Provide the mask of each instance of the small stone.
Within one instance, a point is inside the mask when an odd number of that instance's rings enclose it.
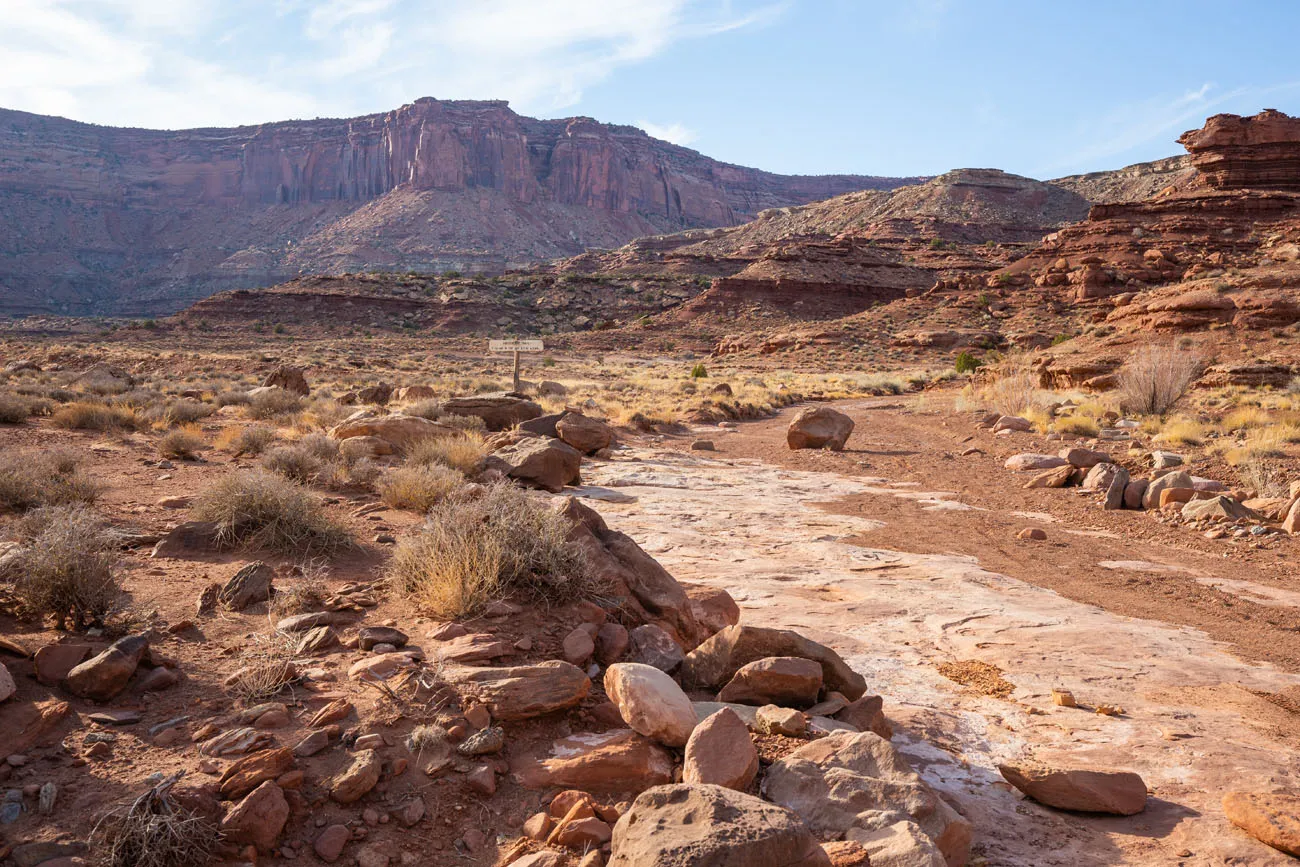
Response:
[[[807,717],[802,713],[793,709],[780,707],[776,705],[767,705],[760,708],[756,714],[754,727],[760,734],[781,735],[792,737],[803,737],[807,731]]]
[[[493,768],[487,765],[479,765],[472,769],[466,776],[466,783],[470,789],[480,794],[489,796],[495,793],[497,787],[495,772]]]
[[[327,863],[333,863],[341,857],[344,848],[351,838],[351,833],[346,825],[336,824],[327,827],[319,834],[313,844],[313,849],[318,856]]]
[[[1017,533],[1017,538],[1021,540],[1036,541],[1043,541],[1047,539],[1047,534],[1042,528],[1025,528]]]

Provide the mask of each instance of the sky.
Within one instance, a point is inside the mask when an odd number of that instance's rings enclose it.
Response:
[[[1300,115],[1300,69],[1293,39],[1300,30],[1300,4],[1287,0],[1126,0],[524,0],[0,0],[0,106],[107,125],[167,128],[253,124],[293,118],[344,117],[390,110],[424,95],[444,99],[507,99],[519,113],[541,117],[589,116],[605,122],[630,124],[718,159],[790,174],[930,175],[961,167],[992,167],[1040,178],[1118,167],[1183,152],[1174,139],[1216,112],[1251,114],[1268,107]]]

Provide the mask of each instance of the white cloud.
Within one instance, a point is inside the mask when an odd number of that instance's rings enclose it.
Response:
[[[658,124],[645,120],[639,120],[636,125],[643,129],[650,136],[682,146],[686,146],[697,139],[697,133],[678,122],[665,125]]]
[[[4,26],[0,28],[0,106],[108,124],[172,128],[256,123],[290,117],[341,116],[385,110],[425,95],[446,99],[508,99],[521,113],[552,114],[578,103],[585,91],[625,67],[652,59],[676,43],[766,22],[784,11],[786,3],[767,0],[267,0],[5,0]],[[669,139],[690,140],[691,131],[674,124],[661,129]]]

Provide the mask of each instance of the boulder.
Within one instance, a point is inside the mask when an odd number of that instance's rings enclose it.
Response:
[[[6,701],[14,695],[17,691],[15,682],[11,674],[3,663],[0,663],[0,702]]]
[[[277,387],[301,396],[308,396],[310,390],[302,368],[285,365],[280,365],[264,380],[263,387]]]
[[[892,727],[883,713],[883,698],[877,695],[864,695],[832,715],[837,720],[849,724],[861,731],[871,731],[888,741],[893,736]]]
[[[838,451],[843,449],[855,426],[853,421],[849,416],[828,407],[805,407],[792,420],[787,431],[787,444],[790,449],[829,449]]]
[[[368,749],[357,753],[349,767],[345,769],[330,782],[329,789],[331,798],[340,804],[349,804],[356,801],[372,790],[379,781],[382,768],[382,762],[376,750]]]
[[[542,415],[542,407],[536,403],[523,398],[506,395],[484,395],[453,398],[443,403],[443,410],[448,414],[479,417],[483,420],[488,430],[493,432],[506,430],[522,422]]]
[[[895,813],[884,812],[876,815],[860,817],[846,833],[846,839],[861,847],[869,857],[869,864],[878,867],[948,867],[948,863],[940,849],[917,823],[900,817]]]
[[[262,561],[256,561],[240,568],[218,592],[217,601],[231,611],[241,611],[253,604],[268,601],[273,591],[272,584],[275,570],[268,564]]]
[[[681,647],[661,628],[651,623],[634,628],[629,633],[627,654],[630,661],[650,665],[670,674],[678,670],[685,657]]]
[[[1191,475],[1185,471],[1175,470],[1162,475],[1149,483],[1142,499],[1142,508],[1147,509],[1158,508],[1160,504],[1160,495],[1163,490],[1174,488],[1193,488],[1193,481]]]
[[[1294,795],[1235,792],[1229,792],[1222,797],[1222,804],[1226,818],[1234,825],[1269,846],[1293,856],[1300,856],[1300,798]]]
[[[835,732],[799,748],[771,765],[764,779],[763,791],[768,800],[795,811],[821,839],[841,839],[855,824],[868,823],[892,813],[891,823],[903,820],[915,823],[943,854],[948,866],[965,865],[971,840],[971,826],[919,776],[889,742],[870,732],[858,733]]]
[[[822,667],[817,661],[799,657],[769,657],[749,663],[741,667],[721,691],[718,697],[720,701],[756,705],[776,704],[788,707],[805,708],[816,703],[822,687]]]
[[[508,667],[471,668],[450,665],[443,671],[443,679],[464,696],[471,696],[487,706],[494,719],[507,721],[527,719],[576,706],[587,696],[592,683],[583,671],[570,663],[558,660],[549,660],[537,664]]]
[[[703,585],[683,584],[690,600],[690,607],[696,619],[711,635],[739,622],[740,618],[740,609],[731,595],[725,589]]]
[[[437,394],[435,389],[426,385],[400,386],[393,391],[391,398],[395,401],[403,403],[411,403],[435,398]]]
[[[609,867],[830,867],[830,859],[808,828],[788,810],[722,786],[677,784],[657,787],[642,793],[615,825]]]
[[[1045,805],[1066,810],[1123,815],[1132,815],[1146,809],[1147,788],[1141,777],[1136,773],[1074,769],[1061,769],[999,764],[999,771],[1006,780],[1029,797]]]
[[[394,454],[394,448],[391,442],[375,436],[357,436],[342,440],[339,445],[339,452],[342,457],[353,461],[365,458],[374,458]]]
[[[1069,485],[1074,476],[1075,468],[1067,464],[1038,473],[1021,487],[1025,489],[1056,489],[1063,488]]]
[[[1260,516],[1242,503],[1227,496],[1221,495],[1207,499],[1189,501],[1183,507],[1181,513],[1183,518],[1190,520],[1208,518],[1228,520],[1259,520]]]
[[[388,644],[398,648],[405,647],[410,638],[402,631],[392,627],[380,626],[364,626],[357,633],[357,647],[365,652],[371,650],[378,644]]]
[[[274,782],[266,781],[244,797],[222,821],[220,826],[226,842],[238,845],[251,845],[264,852],[272,849],[281,834],[290,814],[290,807],[281,789]]]
[[[1123,504],[1125,509],[1138,510],[1142,509],[1147,489],[1150,483],[1148,479],[1140,478],[1130,480],[1123,493]]]
[[[516,770],[521,785],[531,788],[561,787],[603,792],[639,792],[651,787],[669,782],[673,779],[674,759],[672,754],[654,742],[629,729],[616,729],[600,733],[583,733],[555,741],[546,757],[521,763]]]
[[[686,744],[682,778],[684,782],[695,784],[714,784],[744,792],[756,777],[759,769],[759,757],[745,722],[730,708],[722,708],[707,717],[696,726]]]
[[[565,413],[556,425],[557,436],[561,440],[584,454],[591,454],[611,445],[614,439],[614,431],[602,421],[574,412]]]
[[[558,438],[557,424],[567,413],[565,412],[542,415],[520,423],[516,429],[520,432],[538,436]]]
[[[530,485],[555,493],[561,492],[566,485],[580,483],[581,452],[560,440],[537,437],[529,437],[497,450],[486,459],[485,469],[498,471],[504,475]]]
[[[628,650],[630,639],[628,630],[620,624],[610,621],[599,626],[595,639],[595,652],[596,658],[600,664],[608,666],[618,661]]]
[[[313,842],[313,849],[318,857],[327,863],[334,863],[340,858],[346,845],[351,839],[351,831],[346,825],[340,824],[327,825]]]
[[[392,394],[392,387],[386,383],[380,383],[362,388],[356,392],[356,402],[365,404],[381,406],[387,404]]]
[[[770,704],[761,707],[756,711],[753,726],[755,731],[761,734],[778,735],[795,738],[803,738],[808,730],[808,718],[801,711]]]
[[[416,443],[425,439],[458,436],[458,430],[421,417],[398,414],[377,417],[367,413],[357,413],[329,430],[329,436],[340,441],[356,437],[375,437],[386,442],[398,452],[404,452]]]
[[[1016,416],[1004,415],[998,418],[993,425],[992,429],[994,433],[1001,433],[1002,431],[1029,432],[1033,430],[1033,424],[1026,418]]]
[[[290,748],[282,747],[252,753],[240,759],[228,767],[222,775],[219,782],[219,791],[222,797],[233,800],[243,797],[268,780],[275,780],[295,765],[294,753]]]
[[[1008,458],[1004,465],[1008,469],[1015,471],[1024,471],[1029,470],[1042,471],[1071,465],[1063,458],[1053,455],[1026,453],[1021,453]]]
[[[56,686],[70,673],[73,668],[86,659],[92,650],[92,645],[77,643],[56,643],[43,646],[37,650],[33,658],[36,678],[41,683],[48,686]]]
[[[1183,465],[1184,459],[1182,456],[1171,452],[1156,450],[1151,453],[1152,469],[1157,470],[1164,470]]]
[[[1109,454],[1101,451],[1075,447],[1069,447],[1062,450],[1058,455],[1070,465],[1077,468],[1089,469],[1099,464],[1112,462]]]
[[[68,691],[79,697],[99,701],[107,701],[124,690],[149,647],[148,639],[141,634],[120,639],[100,654],[74,667],[67,675],[65,686]]]
[[[604,688],[610,699],[618,708],[623,720],[636,732],[671,747],[684,746],[696,724],[696,717],[690,701],[675,681],[667,674],[655,667],[637,663],[617,663],[607,669],[604,678]]]
[[[711,634],[696,619],[685,589],[666,569],[625,534],[610,529],[600,515],[577,499],[569,496],[557,506],[573,525],[567,539],[585,555],[595,578],[611,597],[612,606],[620,608],[639,621],[651,623],[666,631],[680,645],[692,649]],[[633,630],[630,639],[635,650],[638,630]]]
[[[816,661],[822,666],[824,688],[842,693],[851,701],[860,697],[867,691],[865,679],[851,669],[836,652],[793,631],[739,624],[722,630],[688,654],[682,664],[680,677],[685,688],[717,688],[728,681],[746,664],[767,657],[799,657]]]
[[[207,521],[188,521],[180,524],[168,532],[156,543],[151,553],[151,558],[180,559],[193,559],[208,555],[217,549],[218,527],[217,522]]]

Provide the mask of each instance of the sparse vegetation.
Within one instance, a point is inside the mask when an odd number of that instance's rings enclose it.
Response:
[[[299,638],[291,634],[276,632],[269,635],[257,634],[244,651],[241,668],[227,680],[227,689],[234,695],[246,702],[263,701],[272,697],[298,678],[298,674],[293,662]]]
[[[1120,371],[1118,392],[1121,407],[1125,412],[1164,416],[1174,406],[1200,374],[1203,364],[1201,354],[1193,349],[1182,349],[1171,346],[1143,347],[1132,354]]]
[[[218,542],[223,546],[243,546],[287,553],[328,555],[350,545],[351,541],[345,529],[328,516],[318,500],[298,485],[282,477],[263,470],[251,470],[228,475],[201,494],[194,504],[192,515],[195,520],[217,522]]]
[[[407,459],[409,465],[422,466],[430,466],[439,465],[449,467],[467,475],[477,472],[480,468],[486,455],[486,450],[482,437],[475,433],[468,433],[463,436],[428,438],[417,442],[408,450]]]
[[[591,595],[596,589],[586,561],[566,540],[570,525],[566,518],[507,483],[498,483],[474,498],[463,495],[450,496],[430,509],[424,532],[401,540],[387,568],[395,587],[405,592],[424,611],[439,617],[455,617],[475,611],[491,600],[518,593],[540,603],[552,603]]]
[[[93,503],[99,497],[99,486],[81,470],[79,456],[64,449],[52,449],[40,452],[13,452],[0,458],[0,507],[16,511],[24,511],[35,507]]]
[[[251,425],[227,428],[218,438],[217,447],[237,457],[245,455],[259,456],[278,438],[274,429],[263,425]]]
[[[982,362],[967,350],[962,350],[956,355],[954,363],[954,368],[957,373],[962,374],[972,373],[982,366]]]
[[[704,363],[696,363],[692,368],[690,372],[690,377],[693,379],[708,378],[708,373]]]
[[[118,609],[122,595],[115,576],[116,556],[112,550],[112,540],[101,518],[84,505],[44,507],[31,513],[23,520],[21,545],[6,561],[0,577],[10,582],[21,607],[31,615],[53,616],[60,628],[79,630],[103,625],[106,617]]]
[[[435,464],[397,467],[384,472],[377,480],[376,487],[382,501],[393,508],[424,513],[443,500],[464,484],[464,478],[460,472],[445,466]]]
[[[194,426],[187,426],[169,431],[160,438],[158,445],[159,454],[164,458],[193,459],[205,447],[206,443],[198,428]]]
[[[127,805],[113,809],[97,823],[90,836],[91,849],[101,867],[190,867],[207,864],[216,854],[222,839],[218,827],[209,819],[182,807],[171,795],[170,790],[183,774],[179,772],[155,785]]]
[[[79,401],[65,405],[55,411],[50,422],[56,428],[99,431],[120,430],[128,430],[137,427],[139,420],[134,410],[123,406],[112,406],[96,401]]]
[[[249,418],[262,421],[283,420],[302,411],[303,399],[295,393],[282,389],[268,389],[251,397],[245,409],[245,413]]]
[[[19,424],[27,420],[32,414],[32,404],[29,399],[18,395],[4,394],[0,396],[0,423],[7,424]]]

